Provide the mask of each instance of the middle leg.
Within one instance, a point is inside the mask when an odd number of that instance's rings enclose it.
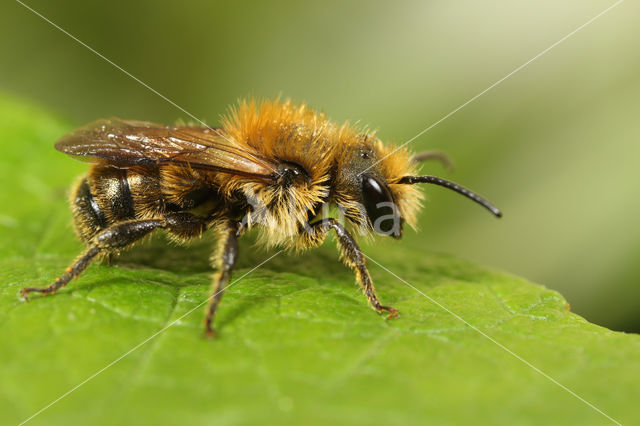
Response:
[[[213,257],[213,262],[217,264],[219,272],[215,279],[212,288],[212,293],[208,307],[207,307],[204,321],[205,325],[205,334],[210,338],[215,337],[215,332],[213,328],[213,322],[217,308],[222,298],[223,293],[231,278],[231,273],[235,265],[238,254],[238,235],[241,231],[238,223],[229,221],[219,232],[219,239],[217,251]]]

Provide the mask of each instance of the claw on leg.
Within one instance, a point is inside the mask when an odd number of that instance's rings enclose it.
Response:
[[[214,312],[211,312],[211,308],[210,306],[207,310],[205,317],[203,321],[205,327],[204,334],[203,332],[204,337],[210,339],[214,339],[217,335],[216,331],[213,328],[213,324]]]
[[[28,288],[22,288],[20,292],[22,297],[26,303],[27,302],[29,301],[28,293],[33,290]]]
[[[396,309],[392,307],[386,306],[380,306],[378,312],[382,313],[383,312],[388,312],[388,316],[386,318],[387,320],[398,317],[399,313],[400,312]]]
[[[52,290],[53,285],[43,288],[25,288],[21,289],[21,294],[24,299],[24,300],[28,302],[29,300],[28,294],[32,292],[34,292],[41,293],[45,295],[55,294],[55,290]]]
[[[210,321],[205,320],[204,335],[207,339],[215,339],[218,334],[213,328]]]

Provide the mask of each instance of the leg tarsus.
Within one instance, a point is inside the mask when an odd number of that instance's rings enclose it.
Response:
[[[65,273],[56,279],[56,281],[48,286],[43,288],[22,288],[21,293],[28,302],[28,294],[32,292],[40,293],[45,295],[51,295],[55,294],[57,290],[65,286],[71,279],[76,278],[86,269],[93,259],[101,250],[101,248],[94,246],[87,249],[71,266],[65,269]]]
[[[238,228],[238,224],[230,222],[228,228],[221,232],[217,254],[214,258],[218,261],[219,272],[213,286],[212,294],[210,297],[211,300],[207,308],[204,320],[205,330],[205,336],[209,338],[213,338],[217,335],[213,327],[213,323],[217,308],[222,298],[225,289],[231,277],[231,273],[236,262],[238,253],[238,245],[237,240]]]

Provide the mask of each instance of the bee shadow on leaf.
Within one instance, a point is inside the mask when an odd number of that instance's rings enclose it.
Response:
[[[353,274],[339,259],[338,252],[329,239],[326,243],[314,250],[300,254],[284,252],[278,253],[278,249],[264,249],[256,245],[257,234],[250,232],[239,241],[240,249],[234,278],[239,278],[253,269],[262,264],[257,270],[274,278],[272,284],[277,285],[279,281],[286,282],[295,279],[295,275],[308,279],[316,280],[319,285],[328,285],[329,280],[340,280],[350,287],[353,283]],[[207,234],[202,238],[185,245],[172,244],[165,235],[157,234],[109,261],[112,265],[124,268],[137,269],[143,268],[156,269],[182,275],[205,273],[213,274],[217,272],[211,265],[209,260],[216,243],[212,235]],[[273,296],[243,298],[226,313],[220,325],[222,330],[244,316],[249,311],[257,308],[257,304],[267,303]],[[282,280],[276,277],[280,274],[287,274]],[[205,284],[210,286],[210,279]],[[353,297],[357,297],[356,291]]]
[[[236,276],[242,275],[244,270],[251,270],[264,262],[260,269],[281,273],[291,273],[313,278],[328,277],[335,278],[344,277],[347,282],[351,282],[353,275],[342,263],[339,259],[338,252],[331,244],[331,238],[319,248],[300,254],[285,251],[278,253],[278,248],[266,249],[256,245],[257,236],[256,232],[249,232],[239,240],[239,255],[236,267]],[[109,260],[108,263],[127,268],[147,268],[163,270],[178,274],[215,272],[210,262],[215,245],[215,238],[210,234],[205,234],[202,238],[185,245],[180,245],[173,243],[164,235],[158,233],[142,243]]]

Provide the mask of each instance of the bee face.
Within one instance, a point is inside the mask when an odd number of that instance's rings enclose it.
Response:
[[[401,237],[405,220],[412,224],[416,209],[419,208],[419,194],[414,188],[394,184],[402,175],[412,168],[409,158],[403,150],[395,152],[386,148],[375,136],[368,135],[359,135],[361,142],[355,150],[344,155],[344,163],[338,168],[337,191],[340,195],[336,202],[345,214],[346,218],[362,232],[390,236],[397,239]]]

